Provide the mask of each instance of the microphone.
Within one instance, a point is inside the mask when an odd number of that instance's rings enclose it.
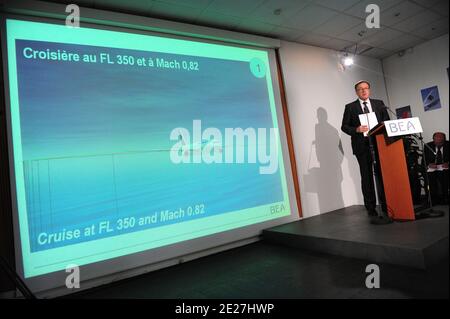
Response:
[[[385,109],[395,116],[395,118],[399,119],[398,118],[398,115],[392,111],[389,107],[383,104],[382,107],[384,109]]]

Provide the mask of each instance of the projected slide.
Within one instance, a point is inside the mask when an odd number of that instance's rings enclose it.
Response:
[[[11,126],[19,224],[25,278],[64,269],[68,264],[83,265],[185,241],[290,215],[290,208],[282,156],[268,54],[266,51],[161,37],[87,28],[69,28],[64,26],[15,20],[6,20]]]

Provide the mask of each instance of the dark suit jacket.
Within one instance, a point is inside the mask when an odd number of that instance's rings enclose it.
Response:
[[[441,150],[443,157],[443,163],[448,163],[449,161],[449,141],[445,141],[442,149]],[[427,163],[427,164],[434,163],[435,163],[436,157],[426,146],[425,148],[425,155]],[[429,142],[428,144],[435,152],[435,146],[434,142]]]
[[[352,146],[353,154],[358,155],[369,151],[369,145],[368,138],[364,137],[363,133],[357,133],[356,130],[361,124],[359,120],[359,115],[364,113],[361,107],[359,100],[353,102],[346,105],[343,117],[341,129],[342,131],[351,136],[351,142]],[[375,112],[377,119],[379,123],[390,119],[386,109],[383,101],[374,99],[370,99],[370,103],[373,111]]]

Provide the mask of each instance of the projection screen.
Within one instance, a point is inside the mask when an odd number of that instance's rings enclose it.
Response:
[[[298,219],[285,133],[274,50],[112,27],[83,24],[81,28],[65,27],[61,21],[12,17],[2,19],[2,41],[13,199],[17,269],[32,289],[38,291],[64,285],[65,269],[70,265],[80,266],[82,280],[93,279],[168,260],[259,235],[262,229]]]

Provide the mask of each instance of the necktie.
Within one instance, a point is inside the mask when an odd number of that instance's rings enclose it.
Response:
[[[369,113],[369,108],[368,110],[367,102],[363,102],[364,106],[364,113]]]
[[[438,165],[443,163],[442,152],[441,153],[441,148],[442,147],[438,148],[436,155],[436,159],[435,164],[439,164]]]

